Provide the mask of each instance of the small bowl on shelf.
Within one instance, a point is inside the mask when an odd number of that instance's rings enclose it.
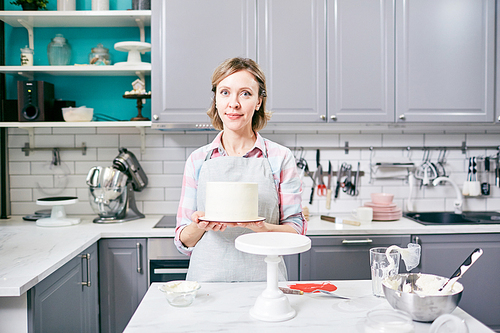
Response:
[[[176,307],[186,307],[192,304],[196,296],[197,292],[201,287],[197,282],[193,281],[171,281],[159,286],[159,290],[163,292],[169,304]]]
[[[93,113],[94,109],[92,108],[88,108],[84,106],[83,106],[75,108],[76,107],[68,107],[62,108],[63,119],[67,122],[87,122],[91,121],[93,117]]]

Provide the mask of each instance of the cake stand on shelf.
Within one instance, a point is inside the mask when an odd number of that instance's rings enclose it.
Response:
[[[262,255],[266,255],[265,261],[267,264],[267,287],[258,297],[254,306],[250,311],[251,316],[259,320],[273,322],[288,320],[296,316],[296,312],[291,306],[288,299],[278,287],[278,265],[281,260],[279,256],[295,254],[305,252],[311,248],[311,240],[305,236],[291,233],[273,232],[264,232],[260,233],[252,233],[239,236],[235,241],[235,247],[240,251],[253,254]]]
[[[78,202],[78,197],[48,197],[46,198],[41,198],[36,201],[36,205],[48,206],[52,206],[51,215],[49,218],[41,218],[36,221],[36,225],[41,226],[48,227],[67,226],[74,225],[80,223],[80,218],[68,218],[65,211],[64,206]]]
[[[151,50],[151,43],[141,42],[127,41],[125,42],[119,42],[114,44],[114,47],[117,51],[128,52],[127,61],[125,62],[121,62],[115,63],[115,66],[134,65],[144,64],[141,59],[141,52],[147,52]]]
[[[148,94],[125,94],[124,93],[123,98],[130,99],[134,99],[138,100],[136,105],[138,110],[138,114],[137,116],[130,119],[132,121],[149,121],[150,119],[142,116],[142,108],[143,104],[142,100],[145,99],[150,99],[152,95]]]

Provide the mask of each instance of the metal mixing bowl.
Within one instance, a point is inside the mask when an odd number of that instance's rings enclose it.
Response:
[[[422,290],[422,292],[411,292],[407,290],[403,291],[403,286],[413,279],[417,285],[419,279],[424,278],[432,279],[438,285],[443,285],[448,278],[438,276],[429,274],[415,273],[408,273],[406,274],[399,274],[390,276],[382,282],[382,287],[386,298],[393,308],[406,312],[411,316],[413,320],[423,322],[431,322],[441,315],[451,313],[457,307],[462,295],[463,289],[463,285],[458,282],[454,283],[452,294],[436,295],[418,295],[427,290]]]

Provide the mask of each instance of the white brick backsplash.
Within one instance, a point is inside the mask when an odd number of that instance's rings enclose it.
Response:
[[[149,186],[145,188],[140,192],[135,193],[136,200],[145,201],[164,201],[164,190],[163,188],[153,187],[149,187]]]
[[[13,201],[33,201],[32,190],[30,189],[11,189],[10,192],[10,200]]]
[[[336,147],[343,144],[339,144],[339,134],[297,134],[296,143],[298,147],[332,147]]]
[[[395,147],[418,146],[423,146],[424,142],[423,135],[411,134],[402,134],[398,135],[390,134],[383,134],[382,138],[382,142],[384,147]]]
[[[177,212],[178,205],[178,201],[164,201],[162,202],[144,202],[144,208],[142,212],[145,214],[176,214]]]
[[[206,133],[190,133],[186,134],[179,135],[181,134],[165,135],[163,137],[163,146],[169,148],[192,147],[197,148],[205,145],[209,143],[208,136]]]
[[[42,187],[53,187],[53,176],[48,175],[46,176],[37,176],[26,175],[22,176],[10,176],[10,185],[11,189],[20,188],[36,188],[38,183]]]
[[[52,129],[52,133],[55,134],[95,134],[96,132],[96,128],[92,127],[56,127]]]
[[[30,169],[31,164],[30,163],[22,162],[10,162],[9,165],[9,173],[12,175],[31,174],[30,173],[31,167]]]
[[[123,134],[119,136],[119,143],[120,147],[124,147],[128,148],[135,147],[141,147],[141,140],[140,135],[136,134],[135,135],[131,134]],[[147,147],[163,147],[163,137],[160,133],[155,135],[149,135],[145,136],[145,143]]]
[[[118,135],[76,135],[76,142],[75,146],[78,147],[83,145],[84,142],[87,147],[118,147]]]
[[[154,174],[162,174],[163,172],[163,165],[162,161],[140,161],[140,163],[144,171],[147,175]]]
[[[148,175],[149,182],[148,186],[153,187],[176,187],[181,186],[182,182],[182,175]]]
[[[185,161],[164,161],[163,164],[163,173],[170,174],[183,174],[184,171]]]
[[[57,165],[52,165],[51,161],[46,162],[31,162],[31,174],[36,175],[57,175],[74,174],[74,162],[62,162]]]
[[[86,176],[91,168],[97,166],[101,166],[105,167],[110,166],[112,165],[112,161],[109,161],[109,163],[107,163],[99,161],[91,161],[87,162],[75,162],[75,174],[84,175]]]
[[[35,147],[75,147],[75,135],[54,135],[34,135],[35,143]]]
[[[145,143],[147,148],[142,153],[140,134],[137,128],[35,128],[36,147],[51,147],[78,146],[85,141],[88,147],[85,155],[79,150],[60,150],[61,161],[68,167],[67,175],[62,175],[61,169],[53,170],[49,167],[52,160],[52,151],[31,151],[28,157],[20,150],[28,140],[27,130],[9,128],[9,158],[11,209],[13,215],[25,215],[44,208],[35,204],[36,198],[59,195],[78,196],[78,204],[66,206],[67,214],[94,214],[88,201],[88,187],[85,182],[89,169],[94,166],[111,166],[113,159],[119,154],[118,147],[128,147],[139,160],[149,179],[149,185],[141,192],[136,193],[137,204],[140,211],[146,214],[175,214],[178,207],[185,161],[190,152],[212,141],[218,132],[168,132],[146,129]],[[385,192],[396,194],[394,201],[400,208],[405,208],[409,192],[408,182],[400,179],[370,179],[370,159],[387,162],[409,158],[419,167],[425,152],[418,148],[407,153],[405,146],[439,146],[444,145],[460,147],[464,140],[469,146],[500,145],[499,131],[492,130],[493,134],[480,134],[481,130],[465,133],[460,127],[443,129],[436,125],[427,130],[427,126],[389,128],[385,133],[382,127],[349,125],[347,129],[339,130],[321,126],[316,130],[288,131],[279,126],[271,126],[261,134],[271,140],[289,147],[306,147],[302,155],[307,161],[312,172],[316,170],[316,151],[307,147],[321,147],[320,161],[325,172],[330,161],[335,172],[343,162],[351,164],[355,173],[358,160],[365,175],[360,179],[359,196],[353,197],[341,191],[337,200],[333,201],[331,209],[326,209],[325,197],[315,196],[312,205],[308,204],[312,181],[309,177],[303,177],[303,205],[309,207],[312,216],[323,213],[349,213],[355,208],[371,200],[370,193]],[[418,180],[413,193],[415,210],[426,211],[452,210],[456,195],[450,184],[420,188]],[[469,156],[496,156],[497,150],[492,149],[488,151],[469,149],[465,155],[459,149],[447,151],[445,167],[448,175],[461,188],[467,174]],[[492,184],[489,197],[464,198],[464,210],[500,210],[500,189]],[[328,149],[328,147],[343,147],[345,141],[349,141],[349,153],[345,154],[344,149]],[[436,164],[439,152],[431,151],[431,161]],[[394,150],[376,150],[380,146],[402,147]],[[373,151],[355,147],[375,147]],[[335,188],[337,178],[333,177],[332,182]],[[300,152],[296,150],[295,155],[300,157]],[[494,181],[492,172],[489,181]]]
[[[186,158],[185,148],[148,148],[142,157],[143,160],[156,161],[161,161],[165,160],[174,161],[184,161]]]
[[[29,140],[29,139],[28,135],[10,135],[8,139],[8,147],[11,148],[23,148],[25,145]]]
[[[180,200],[181,192],[182,191],[180,186],[176,188],[166,188],[164,189],[165,193],[165,200],[170,201],[176,201],[178,202]]]
[[[457,134],[455,135],[433,134],[427,134],[424,136],[424,140],[425,146],[461,146],[461,142],[465,141],[465,135],[461,135]]]

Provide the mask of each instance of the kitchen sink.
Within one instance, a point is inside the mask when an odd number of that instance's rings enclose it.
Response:
[[[493,212],[489,211],[475,212],[470,211],[459,214],[451,212],[417,212],[405,213],[404,217],[425,225],[439,225],[462,224],[500,224],[500,212]]]

